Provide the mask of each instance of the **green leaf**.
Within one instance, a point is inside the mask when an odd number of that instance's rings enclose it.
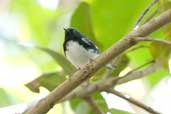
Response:
[[[153,87],[157,84],[158,84],[159,81],[165,77],[169,75],[169,74],[168,70],[164,69],[160,68],[162,69],[159,69],[155,72],[145,77],[147,78],[144,78],[148,80],[146,81],[148,81],[150,86]]]
[[[84,102],[82,102],[78,105],[76,111],[75,109],[75,114],[91,114],[91,109],[87,103],[83,101]]]
[[[165,10],[170,8],[171,6],[171,4],[169,0],[159,0],[160,10],[159,8],[160,12],[161,12]]]
[[[51,91],[64,81],[66,80],[66,77],[65,76],[58,73],[47,73],[49,74],[44,74],[40,77],[39,78],[38,80],[40,85],[41,86],[46,88],[50,91]]]
[[[170,57],[171,47],[171,46],[165,45],[166,44],[156,43],[151,43],[150,47],[150,51],[153,57],[157,62],[158,60],[158,64],[159,62],[161,66],[167,69],[169,68],[168,63]]]
[[[90,108],[86,102],[84,100],[80,99],[74,99],[70,100],[70,105],[75,114],[89,114],[90,112]],[[84,112],[83,110],[84,108]]]
[[[91,109],[91,107],[89,107],[89,106],[84,100],[78,99],[72,99],[74,100],[70,100],[70,103],[71,107],[76,114],[93,114],[93,113]],[[108,111],[108,107],[105,100],[100,93],[101,92],[97,92],[92,95],[92,99],[95,101],[98,106],[103,112],[107,112]],[[84,112],[83,110],[84,108]]]
[[[132,114],[129,112],[117,109],[116,109],[113,108],[108,111],[112,114]]]
[[[119,57],[115,59],[115,64],[116,68],[111,69],[109,72],[109,76],[118,76],[119,73],[128,66],[130,60],[126,54],[122,54],[124,55],[117,56]],[[94,77],[90,79],[92,80],[90,81],[97,81],[103,78],[102,76],[104,76],[104,74],[107,68],[104,66],[104,67],[97,72],[96,72]]]
[[[168,64],[168,63],[170,56],[171,50],[171,46],[166,45],[158,43],[151,43],[150,49],[151,53],[156,61],[158,61],[163,68],[169,69]],[[162,28],[163,32],[162,30],[163,33],[162,38],[165,40],[171,40],[171,25],[170,23],[168,24]],[[159,11],[162,12],[170,8],[171,6],[171,5],[170,1],[166,0],[159,0],[159,7],[160,5]]]
[[[86,36],[91,39],[91,40],[97,44],[99,44],[95,37],[95,35],[93,29],[91,17],[90,8],[89,4],[85,3],[86,2],[81,2],[73,14],[71,20],[71,27],[73,27],[77,29],[81,32]]]
[[[95,33],[98,39],[96,39],[102,43],[103,43],[104,49],[108,48],[110,46],[120,39],[122,36],[132,29],[132,28],[136,21],[138,17],[144,9],[151,1],[152,0],[143,0],[139,1],[135,0],[128,1],[130,0],[107,0],[109,1],[101,0],[93,0],[91,3],[91,9],[93,23],[95,31]],[[135,4],[137,5],[132,5]],[[124,9],[126,10],[123,10]]]
[[[123,54],[123,55],[117,57],[119,58],[116,58],[116,64],[115,62],[116,70],[115,68],[112,72],[112,75],[111,76],[115,75],[113,76],[118,76],[121,71],[125,69],[128,65],[130,60],[127,55]]]
[[[103,97],[100,92],[96,92],[92,94],[92,97],[95,101],[98,106],[102,111],[102,112],[106,112],[105,113],[108,111],[108,107],[106,102],[104,98]]]
[[[0,106],[6,106],[11,104],[12,103],[10,99],[10,96],[6,93],[4,89],[0,88]]]
[[[39,48],[41,47],[37,48],[41,50],[44,52],[45,52],[51,56],[63,69],[66,74],[69,74],[74,73],[72,72],[76,70],[74,66],[62,55],[50,49],[46,48]]]
[[[70,100],[70,105],[73,110],[76,110],[77,106],[80,104],[81,100],[82,99],[77,99],[79,98]]]
[[[141,43],[138,45],[136,46],[138,47],[144,45],[142,46],[146,46],[146,47],[135,49],[137,50],[129,51],[129,53],[127,53],[128,56],[131,62],[131,64],[132,64],[136,67],[137,67],[147,62],[152,60],[153,58],[148,47],[145,43]]]
[[[60,73],[61,72],[48,72],[50,73],[45,73],[41,75],[36,79],[26,84],[26,88],[27,86],[31,91],[35,92],[39,92],[39,87],[41,86],[46,88],[50,91],[51,91],[64,81],[66,80],[66,79],[65,75]]]
[[[19,0],[15,1],[12,1],[11,6],[15,12],[20,13],[25,20],[24,21],[26,22],[24,26],[26,29],[30,29],[31,33],[32,35],[33,33],[33,38],[32,40],[41,46],[47,46],[50,40],[49,40],[51,36],[53,31],[52,28],[52,22],[55,16],[56,12],[55,10],[50,10],[46,8],[41,7],[41,5],[37,2],[34,1],[36,0]]]

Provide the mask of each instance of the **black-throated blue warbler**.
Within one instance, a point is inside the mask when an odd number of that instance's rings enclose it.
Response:
[[[95,44],[85,36],[77,30],[73,28],[64,28],[65,32],[65,39],[63,44],[64,52],[66,57],[75,67],[79,69],[80,68],[84,65],[88,63],[92,60],[93,60],[97,57],[99,56],[99,50]],[[109,64],[105,66],[108,67],[106,68],[112,69],[112,66]]]

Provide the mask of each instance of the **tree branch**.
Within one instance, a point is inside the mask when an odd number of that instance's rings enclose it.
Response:
[[[155,63],[151,65],[143,70],[137,71],[135,71],[128,75],[124,76],[120,79],[117,81],[117,85],[125,83],[133,80],[141,78],[148,75],[149,74],[150,74],[156,71],[159,67],[158,68],[158,63]]]
[[[87,95],[91,95],[93,92],[98,91],[102,91],[106,89],[107,88],[111,87],[116,84],[116,82],[122,77],[112,77],[114,78],[110,78],[106,80],[105,80],[95,83],[94,83],[83,89],[82,88],[78,90],[74,91],[73,91],[69,94],[60,100],[59,102],[61,102],[75,98],[80,97],[86,97]]]
[[[149,74],[155,71],[157,67],[153,67],[158,65],[153,65],[157,63],[155,63],[150,66],[145,69],[141,70],[138,69],[142,67],[145,65],[148,65],[146,64],[151,62],[151,61],[146,63],[145,64],[138,67],[127,73],[125,76],[121,77],[114,77],[106,79],[103,79],[97,82],[92,83],[94,84],[88,85],[88,86],[83,88],[81,85],[82,88],[78,88],[73,91],[61,99],[60,99],[58,103],[61,102],[65,102],[63,101],[69,100],[80,97],[81,98],[83,98],[92,94],[93,92],[98,91],[103,91],[109,88],[113,88],[115,85],[125,83],[131,80],[136,80],[134,79],[140,78]],[[29,107],[35,107],[33,106],[37,103],[33,103],[35,104]],[[135,71],[138,70],[140,71]],[[154,70],[151,70],[152,69]]]
[[[153,60],[149,61],[141,65],[136,68],[135,68],[127,73],[126,72],[125,76],[122,77],[124,77],[128,76],[128,75],[133,73],[146,66],[155,62],[156,61]]]
[[[62,98],[69,93],[79,85],[89,78],[103,66],[129,48],[137,43],[133,38],[138,37],[142,37],[146,36],[151,33],[157,29],[170,22],[171,20],[171,9],[169,9],[161,14],[161,15],[151,20],[136,30],[131,31],[129,34],[124,37],[114,45],[99,56],[97,59],[86,65],[82,68],[74,73],[71,77],[70,80],[67,80],[60,85],[51,92],[50,94],[40,101],[32,108],[27,111],[26,114],[44,114],[50,110],[54,105],[57,102]]]
[[[148,46],[144,45],[139,45],[141,46],[134,47],[129,49],[127,52],[128,53],[135,51],[142,48],[148,48]]]
[[[171,42],[166,40],[156,39],[148,37],[136,37],[135,39],[137,42],[144,41],[154,42],[168,45],[171,45]]]
[[[162,114],[156,111],[152,108],[134,99],[128,96],[124,95],[121,93],[115,90],[111,89],[107,89],[106,92],[111,93],[123,99],[124,99],[129,102],[135,105],[135,106],[139,106],[138,107],[143,109],[152,114]]]
[[[59,101],[60,102],[61,102],[75,98],[80,97],[86,97],[86,96],[91,94],[96,91],[102,91],[107,89],[108,88],[112,88],[116,85],[122,84],[127,82],[133,80],[140,78],[141,78],[156,71],[158,67],[155,66],[159,66],[155,64],[157,63],[155,63],[146,68],[145,69],[136,71],[138,69],[136,68],[133,70],[127,73],[125,76],[121,77],[114,77],[104,80],[99,81],[101,82],[94,83],[83,89],[81,88],[82,89],[77,89],[73,91]]]
[[[93,100],[91,96],[87,96],[85,97],[84,98],[84,99],[90,107],[91,109],[92,107],[92,111],[95,113],[93,114],[103,114],[100,109],[97,105],[95,101]]]

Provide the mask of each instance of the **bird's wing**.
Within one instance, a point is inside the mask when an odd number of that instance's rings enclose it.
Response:
[[[93,49],[95,53],[99,53],[99,51],[98,47],[94,44],[92,44],[94,43],[87,38],[83,37],[80,39],[84,42],[82,42],[84,47],[89,49]]]

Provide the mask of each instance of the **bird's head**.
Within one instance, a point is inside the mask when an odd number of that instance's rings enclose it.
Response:
[[[65,40],[78,40],[82,38],[83,37],[84,37],[80,32],[73,28],[64,28],[65,32]]]

